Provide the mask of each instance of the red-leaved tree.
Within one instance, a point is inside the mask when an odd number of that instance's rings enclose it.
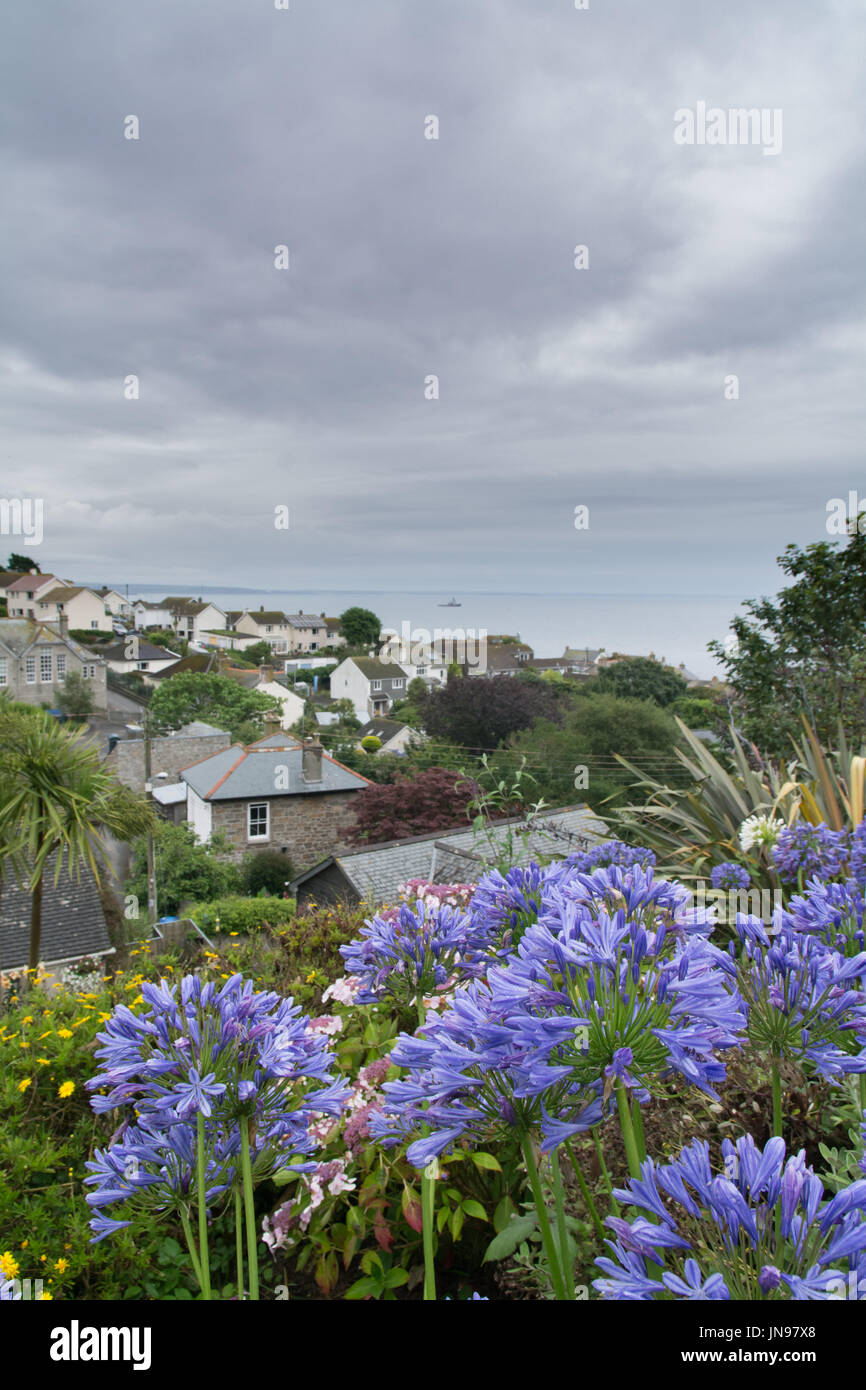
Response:
[[[368,786],[354,798],[355,823],[343,829],[347,839],[353,845],[383,842],[456,827],[468,828],[467,806],[477,790],[476,783],[454,771],[432,766],[412,778],[400,777],[392,783]]]

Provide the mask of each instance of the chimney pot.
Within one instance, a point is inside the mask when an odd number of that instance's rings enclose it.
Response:
[[[69,625],[68,615],[64,612],[59,613],[59,623],[60,633],[62,637],[68,637]]]

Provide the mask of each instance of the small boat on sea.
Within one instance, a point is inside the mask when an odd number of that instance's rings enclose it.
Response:
[[[458,602],[455,597],[454,597],[449,601],[440,603],[436,606],[443,607],[459,607],[463,605],[459,600]]]

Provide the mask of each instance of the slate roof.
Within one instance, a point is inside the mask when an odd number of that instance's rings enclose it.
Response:
[[[283,625],[287,621],[286,616],[281,610],[245,610],[245,613],[239,616],[247,616],[259,624],[274,625]]]
[[[171,665],[158,672],[149,673],[153,679],[167,679],[181,672],[191,671],[207,673],[217,669],[218,655],[215,649],[213,653],[193,653],[175,662]]]
[[[27,618],[0,619],[0,643],[20,657],[38,641],[47,641],[55,645],[63,644],[89,663],[103,664],[103,658],[86,650],[72,638],[62,636],[55,624],[49,624]]]
[[[286,620],[290,626],[300,628],[315,628],[327,626],[326,620],[319,615],[315,615],[299,613],[300,614],[286,615]]]
[[[112,952],[111,946],[97,886],[92,876],[83,870],[80,881],[70,878],[65,868],[56,886],[54,879],[54,861],[48,860],[44,878],[40,960],[46,964]],[[20,888],[13,874],[4,879],[0,899],[0,970],[8,971],[28,966],[31,895]]]
[[[369,780],[350,770],[327,755],[322,754],[322,781],[313,783],[304,781],[302,773],[302,747],[297,741],[284,735],[272,735],[247,748],[236,744],[182,770],[179,775],[203,800],[214,801],[305,795],[342,791],[360,791],[369,785]],[[288,768],[288,787],[277,786],[285,778],[283,773],[278,779],[277,768]]]
[[[82,593],[93,592],[84,586],[67,586],[62,584],[38,595],[39,603],[58,602],[64,602]]]
[[[115,660],[122,661],[130,659],[144,660],[163,659],[174,661],[179,659],[178,654],[170,652],[167,648],[139,640],[136,657],[132,658],[127,657],[126,652],[127,641],[118,641],[109,647],[101,648],[99,653],[107,660]]]
[[[384,718],[372,718],[355,732],[358,740],[368,736],[373,736],[379,738],[383,744],[387,742],[398,734],[402,730],[408,727],[405,722]]]
[[[396,663],[376,657],[352,657],[346,659],[352,661],[365,677],[369,679],[405,679],[407,673],[401,666]]]
[[[488,864],[480,857],[484,849],[476,840],[472,829],[437,832],[367,847],[322,860],[290,884],[292,892],[334,864],[361,899],[381,903],[397,901],[398,888],[409,879],[424,878],[432,881],[474,881],[487,871]],[[539,818],[538,827],[531,832],[524,847],[515,856],[515,864],[522,864],[539,855],[563,857],[609,839],[608,827],[587,805],[558,809]],[[492,831],[496,840],[505,844],[508,826],[521,825],[520,817],[501,824]],[[518,836],[517,845],[524,846],[524,840]]]

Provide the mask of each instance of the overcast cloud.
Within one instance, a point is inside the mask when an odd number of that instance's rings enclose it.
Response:
[[[826,499],[866,485],[863,455],[864,10],[861,1],[592,0],[586,12],[563,0],[293,0],[287,12],[265,0],[70,0],[9,6],[2,22],[3,193],[0,340],[4,496],[44,497],[42,567],[79,580],[260,587],[566,590],[759,594],[779,587],[775,559],[786,543],[825,539]],[[783,147],[676,145],[674,111],[697,105],[781,109]],[[274,529],[276,505],[290,506],[291,530]],[[589,531],[574,530],[575,505],[590,507]],[[589,269],[574,269],[574,245],[589,247]],[[128,374],[140,378],[140,399],[123,398]],[[424,379],[439,376],[440,399],[425,400]],[[424,139],[426,116],[439,117],[439,140]],[[290,249],[289,271],[273,266],[278,244]],[[725,377],[739,377],[739,400],[725,400]],[[124,139],[126,116],[139,118],[140,139]]]

